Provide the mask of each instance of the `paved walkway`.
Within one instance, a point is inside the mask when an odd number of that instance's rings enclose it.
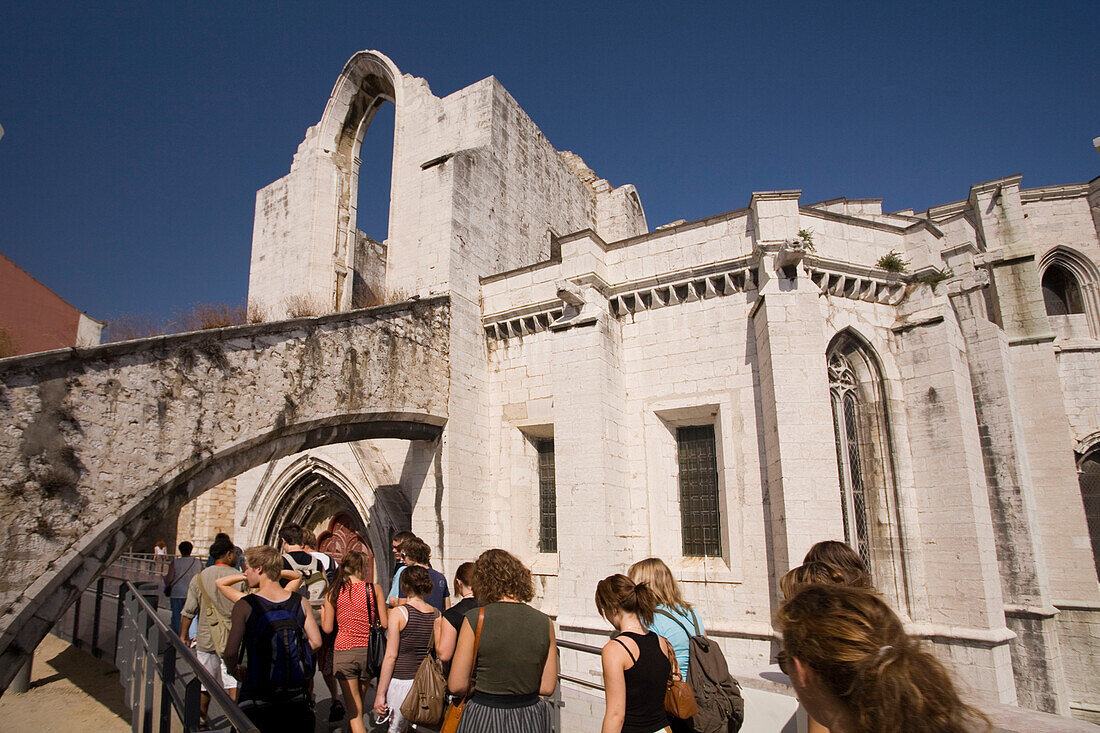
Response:
[[[118,671],[110,664],[72,646],[51,634],[45,638],[36,651],[32,671],[31,687],[27,693],[17,694],[7,691],[0,699],[0,733],[24,733],[28,731],[51,731],[55,730],[94,731],[98,733],[125,733],[130,730],[129,717],[123,702],[123,690],[119,683]]]

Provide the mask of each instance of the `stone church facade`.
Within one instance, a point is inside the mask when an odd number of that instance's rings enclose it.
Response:
[[[734,211],[649,230],[637,190],[601,179],[574,154],[557,151],[494,77],[441,98],[378,52],[359,52],[346,64],[319,123],[307,131],[287,175],[257,193],[249,306],[278,318],[303,306],[342,311],[386,297],[451,297],[449,420],[439,441],[376,440],[330,446],[282,459],[237,476],[233,533],[240,545],[269,540],[286,520],[361,539],[375,554],[378,574],[389,573],[388,534],[409,526],[432,545],[435,566],[449,573],[487,547],[504,546],[528,562],[536,574],[539,606],[555,616],[563,636],[593,640],[607,628],[591,600],[597,580],[649,555],[665,558],[737,670],[764,667],[775,654],[776,581],[819,539],[844,538],[861,552],[889,603],[952,664],[969,688],[986,699],[1094,719],[1100,716],[1100,596],[1096,565],[1100,543],[1100,181],[1026,190],[1018,176],[973,185],[962,200],[920,211],[884,212],[876,199],[803,202],[799,191],[758,191]],[[380,104],[396,106],[389,237],[376,243],[355,228],[360,145]]]

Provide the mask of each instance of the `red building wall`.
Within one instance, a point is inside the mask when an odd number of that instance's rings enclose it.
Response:
[[[14,345],[14,352],[6,355],[15,355],[75,346],[81,312],[0,253],[0,328],[6,330]]]

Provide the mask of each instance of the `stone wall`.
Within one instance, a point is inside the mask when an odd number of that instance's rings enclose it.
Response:
[[[0,362],[0,413],[7,428],[0,442],[0,459],[8,468],[0,482],[0,554],[9,560],[0,577],[0,686],[60,615],[73,597],[152,520],[176,511],[185,501],[254,465],[316,445],[377,437],[435,440],[446,417],[450,375],[448,356],[449,302],[446,297],[319,318],[238,327],[10,359]]]
[[[216,535],[221,532],[227,533],[236,540],[235,534],[236,478],[231,478],[209,489],[184,505],[179,511],[175,542],[168,538],[169,546],[174,548],[180,541],[189,541],[195,546],[194,554],[205,556]]]

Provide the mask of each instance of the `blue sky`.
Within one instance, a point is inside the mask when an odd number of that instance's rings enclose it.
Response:
[[[1095,2],[1033,3],[645,3],[205,3],[19,3],[9,0],[0,10],[0,250],[90,316],[108,320],[126,314],[170,315],[198,302],[240,303],[245,299],[255,191],[285,174],[306,128],[317,121],[344,62],[357,50],[374,47],[390,56],[402,71],[425,78],[441,97],[489,75],[496,75],[558,148],[578,152],[602,178],[637,185],[651,227],[680,218],[689,220],[745,206],[753,190],[802,188],[804,203],[839,196],[884,198],[886,209],[922,208],[963,198],[973,183],[1022,172],[1025,187],[1085,181],[1100,175],[1100,160],[1090,141],[1100,135],[1100,13]],[[383,176],[360,189],[362,229],[384,233],[387,190]],[[390,143],[375,125],[365,144],[364,171],[387,159]]]

